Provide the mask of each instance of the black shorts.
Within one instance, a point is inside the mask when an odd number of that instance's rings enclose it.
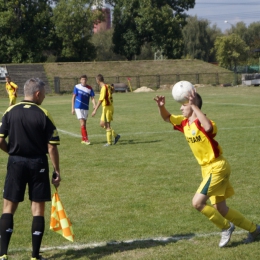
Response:
[[[27,183],[28,183],[28,187],[29,199],[36,202],[49,201],[51,200],[51,192],[49,174],[48,158],[45,156],[33,158],[27,158],[19,156],[9,156],[7,167],[7,172],[3,194],[3,198],[9,200],[13,202],[23,202]]]

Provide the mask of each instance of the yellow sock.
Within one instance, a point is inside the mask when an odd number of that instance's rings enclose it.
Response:
[[[113,129],[111,127],[112,132],[112,136],[115,138],[117,135]]]
[[[206,205],[201,212],[204,215],[212,222],[218,227],[221,229],[228,229],[230,226],[229,221],[222,216],[213,206],[207,205]]]
[[[229,208],[228,212],[225,216],[225,218],[232,222],[235,225],[246,230],[250,232],[254,232],[256,229],[256,224],[252,223],[251,221],[247,219],[239,212],[233,209]]]
[[[112,144],[112,131],[110,130],[106,130],[107,143],[110,144]]]

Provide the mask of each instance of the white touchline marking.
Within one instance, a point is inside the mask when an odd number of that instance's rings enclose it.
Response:
[[[254,104],[248,104],[234,103],[225,103],[211,102],[202,102],[205,104],[210,104],[225,105],[233,105],[240,106],[259,107],[260,105]]]
[[[77,137],[81,137],[81,135],[75,134],[61,129],[57,129],[59,133],[60,132],[71,136]]]
[[[131,135],[135,135],[152,134],[156,134],[167,133],[171,133],[174,131],[172,130],[170,131],[154,132],[143,132],[127,133],[123,133],[122,135],[127,136]],[[59,133],[60,131],[61,133],[76,137],[81,137],[81,135],[75,134],[61,129],[57,129]],[[90,134],[87,136],[91,137],[95,137],[104,136],[105,132],[104,134],[92,134],[92,135]],[[121,135],[121,133],[119,134]]]
[[[260,128],[260,124],[259,126],[255,126],[241,127],[231,127],[227,128],[229,127],[225,128],[224,126],[224,128],[220,128],[218,129],[223,130],[238,129],[253,129]]]
[[[139,135],[150,134],[156,134],[171,133],[178,132],[176,131],[170,130],[170,131],[152,132],[138,132],[132,133],[134,132],[128,133],[119,133],[123,136]],[[235,127],[219,128],[219,130],[223,130],[238,129],[253,129],[260,128],[260,124],[259,126],[255,126],[241,127]],[[57,130],[61,133],[69,135],[74,137],[78,137],[81,138],[81,135],[66,131],[58,128]],[[93,137],[99,137],[105,135],[103,134],[97,134],[91,135],[91,134],[88,136]],[[1,115],[2,114],[4,113],[0,111]],[[254,105],[257,106],[259,105]],[[217,102],[216,104],[218,104]],[[252,106],[254,106],[253,104]]]
[[[75,249],[76,250],[88,248],[95,248],[107,246],[128,244],[129,245],[134,243],[151,242],[160,242],[165,243],[176,242],[182,240],[188,240],[199,237],[203,237],[220,236],[221,232],[213,232],[211,233],[205,233],[189,235],[176,236],[164,237],[158,237],[142,239],[137,239],[121,241],[96,242],[83,244],[78,244],[76,243],[64,246],[60,246],[44,247],[40,249],[41,252],[46,251],[56,250],[60,250]],[[247,231],[243,230],[239,230],[241,231],[236,231],[231,234],[233,235],[239,235],[247,233]],[[10,249],[9,251],[15,252],[16,251],[21,251],[25,250],[27,251],[31,251],[31,248],[24,249],[18,248],[20,249]]]

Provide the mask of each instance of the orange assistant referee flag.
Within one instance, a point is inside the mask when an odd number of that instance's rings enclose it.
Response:
[[[74,240],[74,234],[71,222],[70,221],[60,200],[57,190],[56,191],[53,195],[52,200],[51,216],[50,225],[50,229],[60,234],[65,238],[73,242]]]

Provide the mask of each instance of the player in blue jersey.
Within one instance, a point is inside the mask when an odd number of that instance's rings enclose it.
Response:
[[[76,114],[76,115],[80,122],[82,139],[81,143],[84,144],[89,145],[90,143],[87,132],[86,125],[88,115],[89,107],[89,101],[91,97],[91,100],[93,105],[93,109],[95,109],[96,105],[94,96],[95,96],[94,90],[93,90],[91,86],[87,85],[87,76],[83,74],[80,78],[80,84],[75,85],[73,92],[72,101],[72,115]]]

